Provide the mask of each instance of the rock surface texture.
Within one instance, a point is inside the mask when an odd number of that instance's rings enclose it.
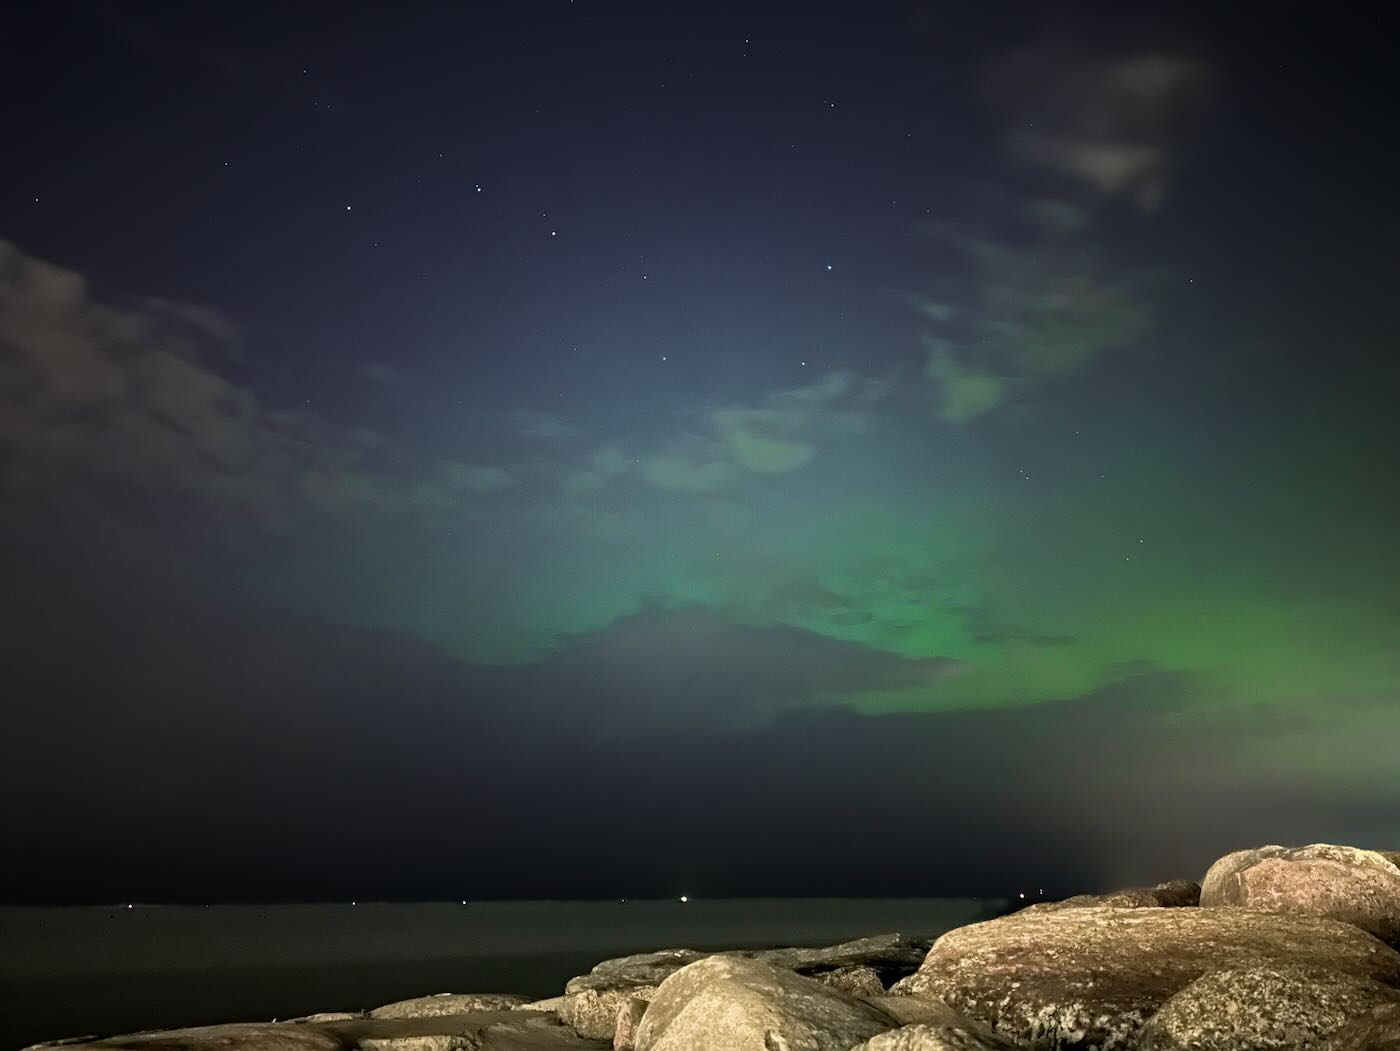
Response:
[[[1173,880],[1151,887],[1129,888],[1106,894],[1097,895],[1087,894],[1074,896],[1063,900],[1039,903],[1028,907],[1025,911],[1051,912],[1069,908],[1078,908],[1090,906],[1137,907],[1190,907],[1200,904],[1201,887],[1193,882],[1185,880]]]
[[[630,999],[619,1008],[617,1016],[613,1042],[614,1051],[635,1051],[637,1032],[649,1002],[634,997]]]
[[[1320,917],[1272,915],[1241,909],[1083,907],[1039,914],[1030,910],[948,932],[936,942],[908,989],[915,994],[931,994],[1027,1048],[1095,1047],[1110,1051],[1129,1047],[1140,1029],[1162,1003],[1211,970],[1278,964],[1307,966],[1400,988],[1400,954],[1351,925]]]
[[[631,985],[605,989],[586,989],[566,994],[559,1009],[559,1018],[585,1038],[613,1041],[620,1010],[632,1000],[648,1002],[656,995],[657,985]]]
[[[76,1043],[64,1042],[63,1046],[75,1049],[102,1049],[106,1051],[228,1051],[343,1051],[356,1045],[337,1034],[304,1024],[269,1023],[265,1024],[231,1024],[136,1034]]]
[[[1141,1029],[1137,1051],[1273,1051],[1277,1049],[1316,1047],[1321,1041],[1377,1007],[1400,1003],[1400,991],[1367,979],[1315,968],[1283,966],[1217,970],[1200,978],[1169,999]]]
[[[904,1027],[881,1034],[856,1047],[851,1051],[1015,1051],[1016,1046],[985,1027],[965,1024],[933,1025],[922,1024]]]
[[[1377,1008],[1346,1025],[1318,1046],[1318,1051],[1400,1051],[1400,1005],[1393,1004]]]
[[[509,994],[491,994],[487,993],[459,994],[442,993],[395,1002],[370,1010],[368,1016],[375,1019],[408,1019],[457,1015],[485,1011],[499,1011],[508,1010],[527,1004],[527,998]]]
[[[750,959],[717,956],[688,965],[664,981],[647,1010],[637,1033],[636,1051],[844,1051],[894,1026],[891,1019],[872,1005],[789,970]]]
[[[1382,852],[1326,843],[1293,848],[1271,846],[1233,853],[1215,862],[1204,881],[1200,904],[1205,907],[1234,906],[1270,912],[1324,916],[1353,924],[1393,946],[1400,947],[1400,868]]]
[[[882,996],[886,991],[876,970],[868,966],[852,966],[814,973],[811,977],[829,986],[857,996]]]

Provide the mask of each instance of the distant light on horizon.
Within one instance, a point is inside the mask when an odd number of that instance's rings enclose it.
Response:
[[[679,899],[681,903],[687,903],[689,899],[687,895],[682,895]]]

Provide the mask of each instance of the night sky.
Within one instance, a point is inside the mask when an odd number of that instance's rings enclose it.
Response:
[[[1394,22],[1338,7],[1232,4],[1169,8],[977,3],[638,5],[543,0],[526,4],[35,4],[9,14],[0,49],[0,517],[3,896],[14,901],[1005,893],[1029,885],[1065,893],[1200,872],[1220,852],[1250,844],[1323,840],[1400,849],[1400,464]]]

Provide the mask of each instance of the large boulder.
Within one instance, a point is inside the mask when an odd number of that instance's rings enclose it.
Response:
[[[1206,974],[1170,998],[1141,1029],[1136,1051],[1270,1051],[1291,1047],[1311,1047],[1377,1006],[1400,1003],[1400,992],[1373,980],[1323,969],[1284,965],[1223,969]]]
[[[1026,911],[1051,912],[1063,909],[1094,906],[1129,907],[1191,907],[1199,904],[1201,887],[1190,880],[1179,879],[1158,884],[1152,887],[1127,888],[1106,894],[1093,894],[1077,895],[1063,900],[1038,903],[1028,907]]]
[[[899,1028],[876,1036],[852,1049],[852,1051],[1016,1051],[1016,1046],[988,1028],[964,1020],[960,1023],[946,1024],[920,1024]]]
[[[450,1016],[480,1012],[509,1010],[528,1003],[528,998],[511,994],[478,993],[464,994],[440,993],[396,1002],[370,1010],[368,1016],[374,1019],[407,1019]]]
[[[1212,863],[1201,882],[1200,904],[1203,906],[1220,903],[1218,899],[1223,884],[1232,878],[1236,873],[1265,858],[1276,856],[1289,848],[1278,845],[1269,845],[1260,847],[1237,850],[1223,856]]]
[[[1330,1038],[1318,1045],[1317,1051],[1400,1051],[1400,1004],[1389,1004],[1374,1009],[1333,1033]]]
[[[729,956],[715,956],[686,966],[664,981],[644,1015],[636,1035],[636,1051],[850,1051],[852,1046],[893,1027],[893,1020],[872,1005],[791,971],[758,961]]]
[[[930,942],[906,938],[898,933],[873,936],[824,947],[796,947],[760,950],[734,950],[715,954],[676,948],[600,961],[589,973],[569,979],[559,1009],[560,1018],[585,1038],[613,1040],[619,1010],[632,996],[649,1001],[664,980],[684,967],[715,955],[756,961],[823,980],[858,995],[880,995],[886,983],[912,973],[927,953]]]
[[[1270,912],[1318,915],[1351,923],[1394,946],[1400,946],[1400,868],[1381,852],[1329,844],[1317,844],[1294,848],[1267,847],[1229,855],[1214,864],[1205,879],[1201,902],[1204,907],[1235,906]]]
[[[1234,908],[1118,908],[1093,906],[1048,912],[1027,911],[950,931],[936,941],[922,966],[903,991],[937,996],[959,1011],[994,1028],[1017,1043],[1039,1049],[1088,1046],[1108,1050],[1127,1047],[1139,1028],[1172,996],[1209,971],[1276,963],[1314,966],[1400,988],[1400,954],[1354,926],[1321,917],[1274,915]]]

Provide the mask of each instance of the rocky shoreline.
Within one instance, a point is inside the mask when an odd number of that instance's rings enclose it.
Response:
[[[119,1051],[559,1051],[614,1048],[618,1051],[988,1051],[1086,1049],[1109,1051],[1400,1051],[1400,853],[1317,843],[1301,847],[1267,846],[1228,854],[1214,863],[1199,884],[1186,880],[1032,905],[1008,915],[953,929],[929,944],[890,933],[827,947],[707,953],[675,948],[603,961],[546,1001],[495,993],[437,994],[358,1012],[323,1013],[298,1019],[66,1040],[32,1046]]]

